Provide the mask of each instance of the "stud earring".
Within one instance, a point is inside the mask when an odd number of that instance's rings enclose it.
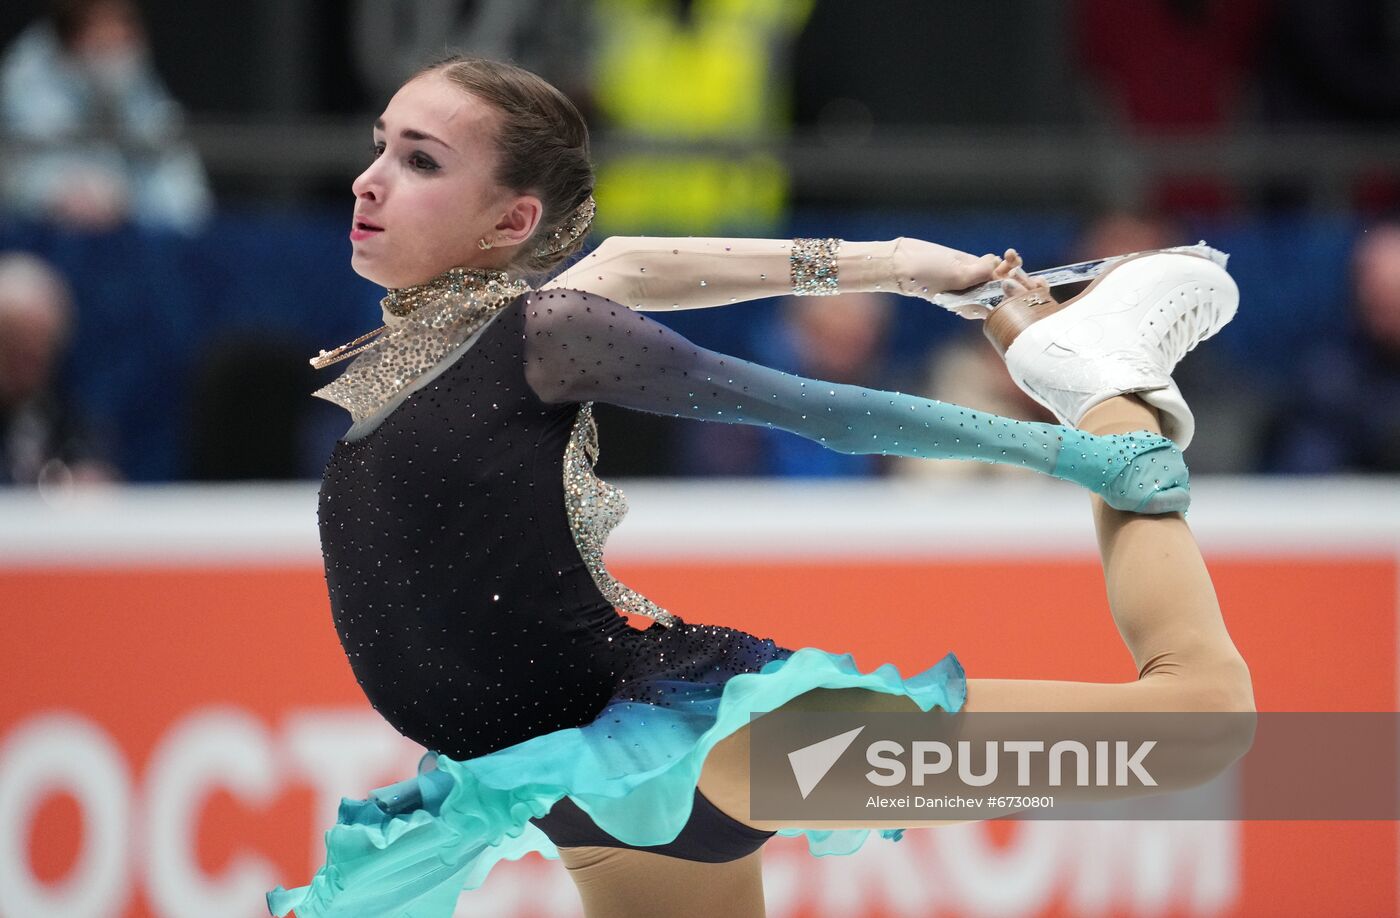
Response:
[[[493,242],[489,241],[485,238],[483,238],[478,241],[478,245],[480,249],[485,250],[492,248]]]

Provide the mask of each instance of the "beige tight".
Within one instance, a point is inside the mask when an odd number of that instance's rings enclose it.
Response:
[[[587,918],[698,918],[715,915],[724,918],[761,918],[765,915],[760,850],[737,860],[719,864],[689,861],[644,851],[598,846],[559,848],[561,858],[580,895]]]
[[[1092,505],[1111,613],[1138,670],[1138,679],[1123,684],[1033,680],[969,679],[965,711],[1042,712],[1145,712],[1160,711],[1253,712],[1255,703],[1248,669],[1228,634],[1206,566],[1182,514],[1143,516],[1114,510],[1094,496]],[[764,914],[759,852],[729,864],[700,864],[628,849],[580,847],[561,849],[561,855],[581,893],[588,918],[628,918],[722,914],[730,918],[757,918]],[[721,810],[740,821],[764,830],[776,830],[788,824],[749,819],[749,733],[746,727],[717,744],[706,759],[699,781],[700,790]],[[816,689],[793,699],[778,710],[919,711],[908,697],[859,689]],[[1080,427],[1100,434],[1160,429],[1155,411],[1136,397],[1113,398],[1087,413]],[[1192,783],[1211,778],[1243,752],[1240,736],[1226,736],[1191,757],[1202,764]],[[801,828],[890,828],[889,822],[803,821]],[[944,825],[961,820],[901,821],[908,828]]]

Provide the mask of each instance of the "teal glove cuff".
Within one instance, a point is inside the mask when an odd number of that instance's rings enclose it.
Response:
[[[1067,428],[1052,475],[1081,485],[1098,494],[1111,506],[1117,509],[1146,514],[1159,514],[1185,511],[1190,504],[1189,472],[1180,449],[1169,439],[1145,430],[1132,433],[1098,436]]]

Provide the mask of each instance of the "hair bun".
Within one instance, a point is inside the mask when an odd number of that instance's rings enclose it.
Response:
[[[559,226],[543,240],[537,251],[537,256],[548,256],[553,255],[569,247],[588,231],[596,212],[596,202],[590,193]]]

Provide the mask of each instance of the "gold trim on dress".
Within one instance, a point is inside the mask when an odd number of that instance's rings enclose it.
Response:
[[[346,408],[356,423],[370,417],[485,325],[502,307],[532,288],[523,281],[510,278],[506,272],[457,267],[421,285],[391,290],[380,302],[386,316],[395,320],[331,351],[324,351],[310,361],[317,369],[359,354],[340,376],[312,394]],[[376,339],[357,348],[353,347],[372,337]]]
[[[564,457],[564,490],[567,515],[576,545],[588,571],[604,597],[621,611],[654,619],[668,628],[681,623],[681,619],[617,580],[607,571],[603,559],[603,547],[610,533],[621,522],[627,511],[627,501],[621,489],[599,479],[594,472],[598,451],[598,435],[590,401],[579,405]]]

